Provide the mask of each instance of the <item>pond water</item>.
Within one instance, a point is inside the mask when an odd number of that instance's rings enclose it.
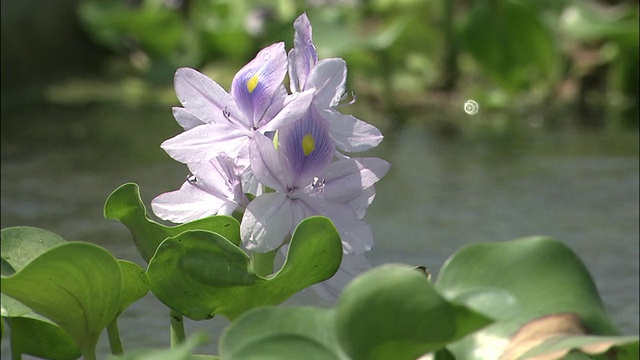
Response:
[[[374,265],[391,262],[425,265],[437,276],[437,271],[449,256],[463,245],[475,242],[498,241],[533,235],[548,235],[563,241],[583,259],[594,278],[608,311],[624,334],[639,334],[639,176],[637,131],[588,130],[563,127],[555,129],[509,120],[506,127],[491,121],[491,115],[463,119],[474,123],[454,137],[442,136],[436,128],[419,121],[407,122],[404,126],[385,129],[386,138],[381,147],[365,155],[382,157],[392,164],[392,169],[377,187],[378,194],[366,217],[374,230],[376,245],[368,257]],[[132,260],[142,265],[126,228],[119,223],[105,220],[102,215],[103,204],[110,192],[123,183],[133,181],[140,185],[143,199],[147,204],[155,195],[178,188],[186,175],[186,167],[171,160],[158,146],[162,141],[180,131],[167,108],[94,106],[74,108],[46,107],[33,110],[2,114],[1,171],[1,226],[31,225],[51,230],[68,239],[94,242],[107,248],[117,257]],[[163,347],[169,344],[168,311],[150,294],[126,311],[119,322],[125,349],[156,346]],[[187,322],[187,332],[202,331],[210,333],[210,343],[201,351],[214,352],[217,334],[227,322],[218,318],[205,322]],[[288,303],[330,306],[310,290],[294,296]],[[99,352],[107,354],[106,336],[102,337]],[[2,356],[8,355],[7,341],[2,342]]]

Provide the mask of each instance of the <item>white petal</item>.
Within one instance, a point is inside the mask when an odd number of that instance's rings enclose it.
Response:
[[[372,125],[356,118],[350,115],[344,115],[333,109],[326,109],[321,111],[322,117],[330,123],[330,133],[339,148],[348,152],[356,152],[368,150],[378,145],[384,139],[379,129]]]
[[[243,243],[248,250],[259,252],[267,252],[278,248],[292,231],[293,227],[291,200],[287,198],[284,194],[276,193],[268,193],[257,197],[247,206],[241,222],[240,231]]]
[[[284,101],[284,106],[280,112],[267,123],[259,129],[263,133],[270,131],[276,131],[288,125],[301,118],[307,111],[311,105],[315,91],[313,90],[308,90],[306,91],[292,94],[287,96]]]
[[[208,123],[218,122],[226,120],[225,113],[239,116],[240,114],[236,104],[231,97],[222,87],[202,73],[190,68],[181,68],[176,71],[174,78],[174,84],[176,93],[179,100],[185,109],[203,122]]]
[[[205,124],[191,129],[163,142],[161,146],[172,158],[183,163],[204,162],[214,158],[222,153],[226,154],[231,157],[235,157],[241,149],[243,147],[248,145],[249,139],[247,131],[233,126],[229,123],[224,123],[220,124]]]
[[[324,176],[325,183],[324,190],[324,197],[342,202],[347,202],[357,197],[361,196],[362,192],[369,188],[383,177],[388,171],[390,167],[390,163],[378,158],[353,158],[335,161],[328,166]]]
[[[275,149],[272,141],[264,135],[256,135],[253,140],[250,146],[251,171],[253,175],[259,182],[268,187],[280,191],[284,191],[288,181],[292,177],[292,173],[289,167],[289,162],[285,159],[283,154]]]
[[[356,213],[349,205],[329,200],[325,200],[312,197],[305,197],[303,201],[308,206],[318,215],[326,216],[333,222],[340,235],[343,245],[343,251],[347,254],[359,255],[372,249],[373,245],[373,234],[368,224],[364,221],[358,218]]]
[[[349,282],[362,273],[370,269],[371,265],[364,255],[348,255],[344,254],[340,268],[332,278],[318,284],[312,286],[313,290],[322,298],[329,301],[335,301]]]
[[[202,125],[207,123],[203,121],[187,111],[185,108],[179,107],[174,107],[172,109],[174,117],[178,123],[178,124],[182,126],[184,130],[188,130],[197,126]]]
[[[196,187],[186,181],[179,190],[162,194],[152,200],[151,205],[153,212],[162,219],[178,223],[183,223],[203,218],[209,216],[215,215],[224,204],[225,206],[225,201]]]
[[[346,62],[342,59],[336,58],[320,60],[311,71],[305,87],[307,89],[316,88],[316,93],[314,97],[314,102],[318,109],[324,109],[338,105],[345,92],[345,87],[347,72]]]

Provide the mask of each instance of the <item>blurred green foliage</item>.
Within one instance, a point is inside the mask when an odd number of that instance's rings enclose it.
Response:
[[[128,59],[130,64],[149,79],[169,79],[176,67],[185,66],[202,68],[215,64],[219,69],[224,63],[231,75],[264,46],[282,39],[292,46],[293,20],[305,10],[313,25],[315,41],[321,58],[342,57],[349,63],[351,88],[367,99],[402,117],[405,112],[443,102],[443,98],[458,101],[470,96],[482,103],[484,109],[512,107],[576,104],[580,116],[597,116],[599,108],[638,125],[638,3],[631,1],[561,0],[370,0],[300,1],[294,0],[260,1],[238,0],[80,0],[77,13],[83,27],[97,43]]]

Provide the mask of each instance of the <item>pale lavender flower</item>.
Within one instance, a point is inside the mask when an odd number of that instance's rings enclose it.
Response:
[[[248,147],[254,135],[277,130],[281,127],[296,120],[308,109],[313,94],[312,90],[288,95],[282,82],[287,72],[287,57],[283,43],[276,43],[261,50],[254,59],[242,68],[233,79],[230,93],[226,92],[220,85],[194,69],[186,68],[179,68],[175,75],[175,90],[183,108],[174,108],[174,115],[177,121],[186,131],[162,143],[161,147],[175,160],[185,163],[195,163],[207,161],[223,153],[235,159],[237,164],[248,163]]]
[[[188,164],[190,174],[179,190],[162,194],[152,200],[151,205],[153,212],[162,219],[178,223],[183,223],[215,215],[230,215],[237,209],[243,209],[248,204],[248,200],[243,192],[240,174],[232,159],[223,154],[207,162]]]
[[[313,103],[320,116],[330,124],[330,134],[339,149],[348,152],[355,152],[367,150],[376,146],[382,141],[383,137],[380,131],[374,126],[352,116],[343,114],[337,111],[337,107],[345,96],[347,69],[345,61],[337,58],[318,60],[317,52],[312,39],[312,27],[307,17],[304,13],[294,21],[294,47],[289,53],[289,70],[290,86],[293,93],[312,89],[316,90]]]
[[[329,279],[311,286],[313,290],[321,297],[326,300],[335,301],[349,282],[355,278],[355,277],[371,268],[371,264],[364,255],[357,255],[343,254],[341,265],[337,272]]]
[[[372,186],[389,170],[389,164],[383,160],[374,158],[360,159],[344,159],[331,163],[335,150],[335,145],[329,134],[328,124],[319,114],[318,109],[312,108],[302,119],[281,130],[273,141],[263,136],[255,138],[250,150],[252,174],[263,184],[274,191],[265,193],[257,197],[247,206],[241,224],[241,236],[247,249],[259,252],[267,252],[280,247],[298,223],[309,216],[320,215],[328,217],[335,225],[341,237],[344,252],[350,254],[361,254],[371,249],[374,240],[371,229],[361,216],[373,197]]]

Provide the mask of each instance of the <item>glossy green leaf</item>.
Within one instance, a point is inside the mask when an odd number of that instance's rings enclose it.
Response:
[[[104,214],[106,218],[118,220],[128,227],[134,237],[134,241],[139,252],[145,261],[149,262],[157,248],[164,239],[175,236],[187,230],[205,230],[218,233],[236,245],[240,244],[240,236],[239,223],[234,218],[226,216],[214,216],[171,227],[160,224],[147,218],[146,209],[141,199],[138,185],[133,183],[127,183],[114,190],[105,202]]]
[[[12,354],[24,354],[53,359],[76,359],[80,357],[80,351],[72,338],[58,326],[49,320],[34,313],[30,308],[2,292],[0,314],[5,319],[11,330],[10,335]],[[38,228],[25,226],[17,226],[0,230],[2,263],[2,275],[6,276],[14,274],[35,258],[55,246],[67,242],[64,238],[50,231]]]
[[[525,88],[530,82],[550,77],[555,62],[556,50],[550,30],[545,27],[531,10],[514,1],[506,0],[476,2],[474,7],[470,12],[466,23],[461,32],[461,43],[464,49],[474,57],[482,67],[486,74],[502,86],[514,90]]]
[[[81,352],[73,339],[58,326],[44,318],[32,313],[27,316],[8,318],[6,319],[7,323],[10,328],[10,336],[11,350],[14,355],[19,354],[25,354],[47,359],[70,360],[77,359],[81,356]]]
[[[543,237],[532,237],[503,242],[474,244],[466,247],[456,253],[444,264],[436,283],[436,288],[448,298],[454,301],[463,303],[479,312],[495,317],[498,322],[451,346],[451,350],[457,358],[470,358],[472,353],[477,359],[497,359],[508,344],[510,337],[522,326],[535,319],[549,314],[574,313],[581,319],[593,335],[613,335],[617,333],[606,313],[594,283],[586,267],[570,249],[559,241]]]
[[[85,355],[93,353],[101,332],[116,316],[121,304],[122,277],[120,267],[114,257],[106,250],[96,245],[78,242],[67,242],[52,248],[38,256],[13,275],[2,278],[1,285],[2,292],[14,298],[58,325],[72,337]]]
[[[11,227],[0,230],[0,238],[1,256],[3,261],[2,266],[2,275],[10,275],[24,267],[29,262],[40,254],[57,245],[66,242],[64,238],[50,231],[34,227],[21,226]]]
[[[410,266],[393,264],[377,267],[356,278],[344,290],[339,300],[336,315],[338,336],[346,352],[354,359],[415,359],[427,353],[443,347],[447,344],[489,324],[491,320],[463,306],[453,304],[444,299],[435,289],[424,275]]]
[[[151,261],[147,271],[150,282],[151,291],[165,304],[176,311],[194,320],[208,319],[219,313],[230,319],[234,319],[242,313],[254,307],[279,304],[300,290],[329,278],[338,270],[342,255],[342,245],[336,229],[328,219],[323,217],[313,217],[300,222],[293,235],[285,263],[279,272],[267,278],[263,278],[255,274],[248,256],[241,250],[216,233],[205,231],[188,231],[164,241]]]
[[[122,313],[127,308],[132,304],[147,294],[149,290],[149,281],[145,271],[138,265],[132,262],[124,260],[118,260],[122,273],[122,288],[120,308],[118,314]]]
[[[239,318],[224,331],[221,337],[219,349],[221,357],[228,360],[257,358],[274,360],[299,358],[304,359],[349,359],[340,348],[335,329],[335,310],[300,307],[264,307],[249,311]]]

